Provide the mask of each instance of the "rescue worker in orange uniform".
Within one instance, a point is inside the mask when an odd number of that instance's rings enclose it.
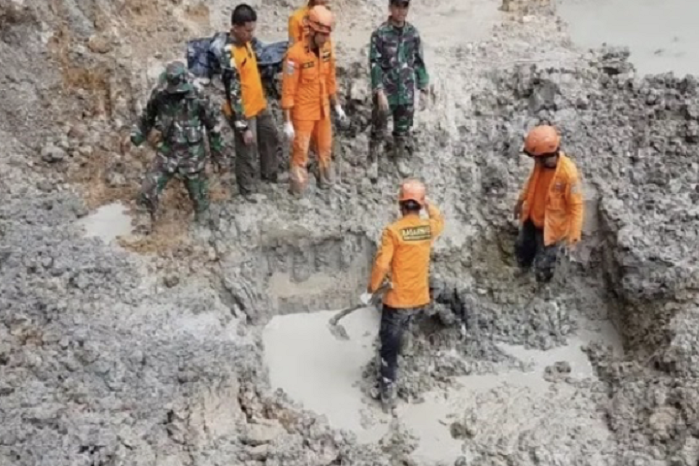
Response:
[[[261,43],[254,36],[257,19],[256,11],[247,4],[238,4],[231,15],[231,31],[220,55],[223,82],[225,89],[225,99],[222,110],[234,132],[235,148],[235,173],[240,195],[248,199],[257,189],[257,180],[255,159],[259,160],[261,179],[268,182],[276,183],[281,149],[281,143],[274,117],[269,109],[257,63],[257,54]]]
[[[288,139],[292,140],[290,184],[292,193],[301,194],[308,185],[308,152],[312,141],[318,157],[318,183],[323,188],[328,188],[332,183],[331,151],[332,147],[332,128],[330,110],[331,103],[340,121],[344,121],[347,117],[337,99],[335,56],[329,41],[334,21],[332,13],[325,6],[315,6],[310,10],[308,19],[309,33],[304,42],[297,42],[288,51],[284,63],[281,106],[284,114],[284,132]]]
[[[399,204],[402,217],[384,229],[379,250],[376,256],[367,293],[362,296],[362,302],[368,303],[372,294],[379,289],[389,273],[392,287],[384,294],[381,322],[379,336],[381,345],[380,352],[381,364],[379,378],[380,397],[384,411],[389,412],[394,404],[396,392],[395,386],[398,358],[404,335],[415,315],[419,311],[430,303],[429,278],[430,254],[434,240],[444,230],[444,220],[438,208],[427,201],[425,184],[413,179],[405,181],[401,186],[399,193]],[[429,219],[421,218],[420,211],[426,209]]]
[[[521,229],[515,244],[515,253],[520,267],[527,269],[533,265],[537,282],[544,283],[550,281],[553,276],[560,248],[563,244],[572,247],[580,241],[583,221],[583,196],[578,171],[573,161],[560,150],[561,138],[556,129],[548,125],[541,125],[532,129],[525,138],[524,153],[533,158],[535,162],[532,172],[519,197],[514,210],[514,217],[521,220]]]
[[[309,12],[313,7],[318,5],[327,7],[329,2],[328,0],[309,0],[307,4],[293,12],[288,21],[288,31],[290,46],[297,42],[303,42],[308,32],[308,27],[307,23]]]

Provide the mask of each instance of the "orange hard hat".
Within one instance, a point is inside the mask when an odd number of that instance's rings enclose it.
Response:
[[[308,17],[308,25],[313,31],[327,34],[331,33],[334,23],[334,17],[331,11],[327,7],[320,5],[316,5],[310,9]]]
[[[524,150],[528,155],[535,156],[541,156],[555,153],[559,149],[561,140],[559,133],[555,128],[549,125],[540,125],[532,129],[525,138]]]
[[[424,206],[426,199],[426,188],[424,184],[418,180],[414,179],[410,179],[403,182],[400,187],[399,194],[399,202],[409,201],[413,201],[417,203],[421,206]]]

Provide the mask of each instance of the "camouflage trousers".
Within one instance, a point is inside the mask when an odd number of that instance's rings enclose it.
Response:
[[[515,253],[519,266],[523,268],[528,268],[533,266],[537,282],[542,283],[549,282],[553,277],[559,254],[560,247],[557,243],[545,247],[544,240],[543,230],[535,226],[531,220],[526,220],[522,226],[515,244]]]
[[[152,163],[146,175],[142,185],[139,201],[153,215],[157,210],[162,192],[166,187],[170,180],[175,176],[181,178],[192,202],[196,213],[200,213],[208,210],[209,205],[208,188],[208,179],[204,169],[192,172],[183,170],[175,166],[173,169],[172,162],[163,156],[158,155]]]
[[[410,149],[410,142],[409,137],[413,126],[414,118],[414,104],[389,104],[389,109],[387,113],[381,112],[375,97],[372,110],[372,126],[370,138],[372,147],[376,148],[380,146],[386,136],[386,132],[388,125],[388,119],[392,117],[393,123],[393,132],[394,144],[399,145],[405,145],[408,150]]]

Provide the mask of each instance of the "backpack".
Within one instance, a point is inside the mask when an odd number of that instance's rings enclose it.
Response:
[[[211,79],[215,75],[221,73],[220,60],[219,55],[228,38],[228,33],[216,33],[212,38],[200,38],[189,40],[186,44],[187,67],[194,76]],[[268,82],[273,82],[276,75],[282,72],[283,60],[289,45],[289,40],[284,40],[263,45],[258,52],[258,66],[263,83]]]
[[[189,70],[194,76],[198,77],[211,79],[215,75],[221,73],[219,58],[217,55],[218,46],[221,42],[225,43],[227,37],[227,33],[216,33],[213,37],[207,38],[198,38],[187,41],[186,46],[186,52],[187,66]]]

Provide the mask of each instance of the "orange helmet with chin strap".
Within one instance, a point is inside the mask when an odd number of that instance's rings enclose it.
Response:
[[[310,9],[307,21],[310,29],[316,32],[327,34],[331,34],[334,24],[334,17],[331,11],[326,7],[322,5],[316,5]]]
[[[424,206],[426,201],[426,188],[424,184],[418,180],[414,179],[410,179],[403,182],[400,187],[399,194],[399,202],[413,201],[422,206]]]
[[[524,152],[534,157],[549,155],[554,153],[559,149],[561,140],[559,133],[555,128],[549,125],[540,125],[532,129],[525,138],[524,148]]]

